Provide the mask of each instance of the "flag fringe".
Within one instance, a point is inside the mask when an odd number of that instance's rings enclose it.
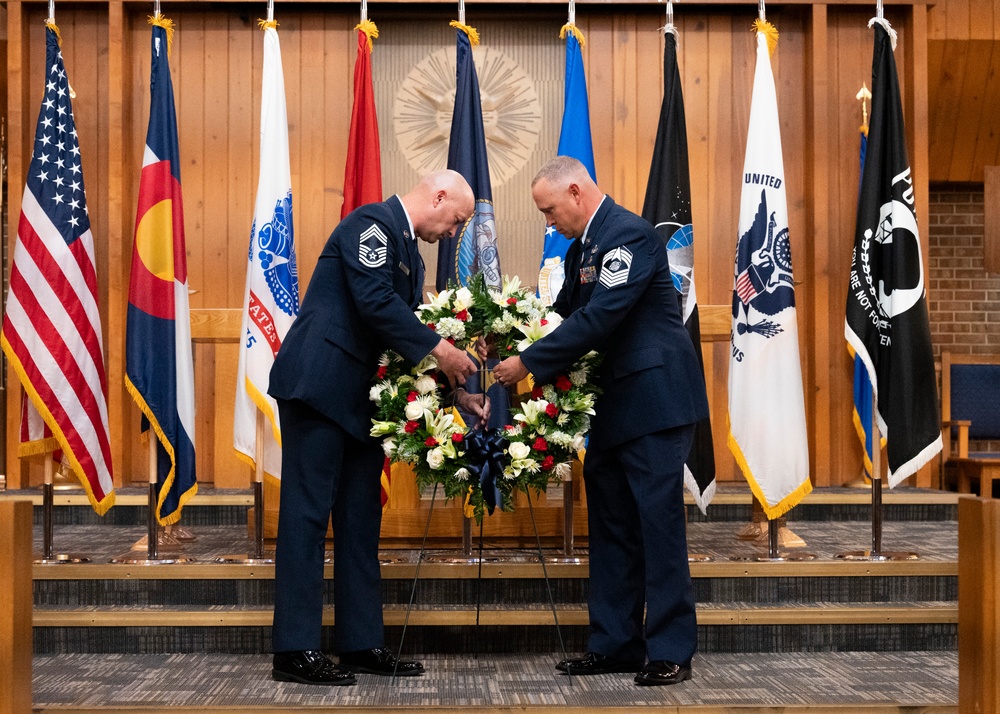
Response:
[[[391,491],[391,481],[384,469],[380,473],[381,486],[386,495],[386,502],[382,507],[383,514],[388,509],[389,503],[389,495]],[[390,473],[392,468],[392,464],[390,464]]]
[[[234,447],[235,454],[238,460],[249,466],[252,470],[256,470],[256,460]],[[264,475],[280,482],[280,477],[265,470]]]
[[[168,58],[172,48],[172,42],[175,30],[175,26],[174,21],[166,17],[160,13],[148,17],[148,24],[152,26],[157,26],[164,29],[167,37],[168,48]]]
[[[61,48],[61,43],[62,43],[60,31],[57,25],[54,21],[46,21],[45,25],[49,29],[53,31],[57,38],[57,41]]]
[[[480,43],[480,38],[476,29],[470,26],[462,24],[457,20],[453,20],[448,25],[462,31],[468,36],[472,47],[477,47]]]
[[[752,25],[753,32],[757,34],[763,33],[767,41],[769,56],[773,57],[778,43],[779,33],[777,29],[772,23],[758,18]]]
[[[580,45],[583,48],[586,44],[585,36],[582,31],[573,23],[567,23],[560,28],[560,33],[559,35],[560,39],[566,39],[568,34],[572,34]]]
[[[728,437],[728,444],[749,485],[754,496],[762,506],[765,514],[769,520],[773,520],[785,514],[799,503],[812,489],[812,483],[808,477],[796,488],[775,505],[769,505],[763,491],[755,479],[739,445],[731,431]]]
[[[198,488],[197,481],[179,497],[177,508],[174,512],[165,517],[161,517],[161,509],[174,480],[176,471],[176,454],[172,445],[167,438],[155,415],[138,389],[127,374],[124,381],[127,390],[134,400],[142,413],[148,420],[161,445],[170,457],[171,467],[164,482],[158,486],[159,493],[157,502],[155,515],[159,524],[165,526],[174,524],[180,520],[183,507],[187,502],[197,494]]]
[[[44,437],[46,438],[36,439],[19,443],[17,451],[19,457],[35,456],[52,452],[60,448],[58,441],[55,437]]]
[[[278,446],[282,445],[280,430],[272,408],[266,397],[258,390],[249,377],[245,377],[245,385],[248,395],[257,407],[263,413],[270,423],[273,435]]]
[[[905,479],[913,475],[922,467],[932,459],[943,447],[943,440],[940,432],[936,439],[929,444],[908,462],[902,465],[894,472],[888,473],[888,483],[890,488],[894,488]]]
[[[373,49],[372,38],[378,38],[379,32],[377,27],[374,22],[369,19],[367,19],[356,25],[354,29],[364,33],[367,38],[367,45],[370,53]]]
[[[890,39],[892,50],[895,51],[897,44],[897,32],[893,29],[888,21],[884,18],[875,17],[870,20],[868,24],[868,28],[872,28],[877,23],[883,26]]]
[[[714,498],[716,491],[717,483],[714,479],[702,492],[698,483],[689,467],[685,463],[684,472],[684,482],[695,503],[703,515],[707,515],[707,507]]]
[[[69,444],[68,440],[55,419],[29,380],[25,369],[19,358],[5,337],[0,334],[0,347],[7,356],[10,365],[18,375],[22,387],[28,395],[36,409],[52,432],[70,465],[85,491],[92,506],[97,513],[102,516],[115,504],[116,492],[112,489],[103,499],[98,500],[93,492],[92,485],[85,475],[85,471]]]
[[[267,20],[258,18],[258,25],[261,30],[272,29],[276,30],[279,24],[276,20]]]

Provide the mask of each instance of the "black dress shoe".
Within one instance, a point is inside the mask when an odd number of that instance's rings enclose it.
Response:
[[[643,667],[643,663],[620,660],[600,654],[589,652],[583,658],[562,660],[556,666],[557,670],[577,675],[589,675],[625,672],[637,672]]]
[[[636,684],[645,686],[666,685],[675,684],[690,679],[692,675],[691,666],[682,666],[666,660],[655,660],[648,663],[634,678]]]
[[[425,673],[421,662],[397,660],[390,649],[383,647],[340,654],[340,664],[355,673],[365,673],[381,675],[412,676]]]
[[[293,682],[334,686],[355,684],[356,680],[353,674],[348,670],[336,664],[318,651],[275,652],[273,659],[272,678],[277,681]]]

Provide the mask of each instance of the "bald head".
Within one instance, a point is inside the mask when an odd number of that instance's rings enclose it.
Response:
[[[432,172],[424,176],[401,200],[411,219],[417,235],[426,242],[433,243],[443,238],[450,237],[471,217],[475,209],[475,197],[466,180],[457,172],[446,169]]]
[[[546,218],[547,226],[553,226],[566,237],[578,239],[582,236],[587,224],[603,199],[603,194],[580,161],[566,156],[559,156],[548,161],[540,168],[531,184],[532,196],[538,208]]]

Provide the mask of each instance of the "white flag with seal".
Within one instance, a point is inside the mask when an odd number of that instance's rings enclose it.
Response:
[[[264,444],[264,472],[280,479],[280,429],[276,402],[267,393],[271,368],[282,341],[299,311],[298,279],[293,240],[292,202],[286,105],[279,39],[274,24],[263,21],[264,45],[260,135],[260,172],[250,242],[243,309],[234,422],[234,446],[241,458],[252,465],[256,463],[256,414],[259,409],[265,415]]]
[[[770,520],[781,515],[798,503],[811,489],[803,391],[797,329],[794,288],[778,113],[768,43],[777,44],[777,31],[767,23],[758,21],[754,27],[757,32],[757,57],[744,168],[732,300],[731,354],[729,376],[729,445],[750,486]]]

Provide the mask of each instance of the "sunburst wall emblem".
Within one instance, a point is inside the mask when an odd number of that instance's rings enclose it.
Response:
[[[502,185],[525,165],[535,148],[541,128],[541,105],[533,82],[516,61],[497,49],[482,46],[473,52],[480,85],[483,119],[493,188]],[[456,58],[454,48],[442,48],[428,54],[414,66],[402,83],[396,95],[393,114],[393,122],[396,139],[410,166],[420,175],[446,167],[455,93]]]

